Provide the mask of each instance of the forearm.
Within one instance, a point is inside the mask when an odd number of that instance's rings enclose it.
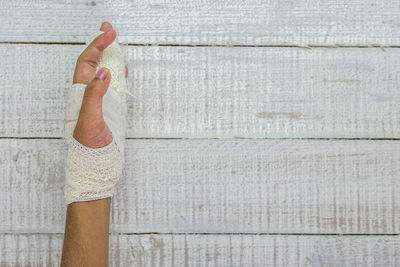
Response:
[[[68,203],[61,266],[108,266],[108,246],[110,205],[115,186],[122,174],[124,161],[124,142],[126,127],[126,68],[121,50],[115,40],[116,34],[110,23],[104,22],[101,27],[99,32],[92,36],[83,52],[78,58],[74,76],[74,83],[68,92],[65,116],[65,134],[68,147],[68,151],[64,191],[67,205]],[[112,69],[114,78],[110,79]],[[109,123],[111,128],[109,128],[105,121]]]
[[[109,226],[110,206],[111,198],[106,198],[98,200],[82,202],[75,202],[68,205],[63,249],[61,266],[108,266],[108,244]]]

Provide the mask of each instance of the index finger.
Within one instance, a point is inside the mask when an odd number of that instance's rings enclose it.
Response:
[[[94,78],[96,66],[101,57],[102,53],[106,47],[110,45],[116,38],[116,34],[115,30],[111,28],[93,40],[83,52],[82,52],[77,61],[76,66],[74,77],[74,83],[82,83],[86,84],[90,82]]]

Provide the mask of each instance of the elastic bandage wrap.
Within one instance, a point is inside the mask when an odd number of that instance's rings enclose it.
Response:
[[[111,132],[113,138],[110,144],[104,147],[98,148],[93,148],[87,147],[81,144],[72,136],[78,119],[86,84],[73,84],[68,93],[65,118],[65,132],[68,145],[68,151],[64,192],[67,204],[74,202],[87,201],[106,198],[113,195],[115,186],[122,174],[124,162],[124,145],[126,126],[126,98],[127,86],[125,76],[125,65],[122,53],[117,42],[115,41],[105,49],[99,62],[96,69],[96,73],[100,68],[105,67],[110,71],[111,79],[109,87],[106,93],[103,97],[103,116],[104,120]],[[103,33],[99,31],[87,40],[87,44],[91,43],[96,37]]]

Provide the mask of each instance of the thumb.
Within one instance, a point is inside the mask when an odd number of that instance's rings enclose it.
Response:
[[[86,87],[82,101],[82,104],[80,112],[79,119],[87,119],[92,121],[95,120],[102,119],[102,101],[105,94],[109,86],[111,78],[109,71],[105,68],[101,68],[97,73],[95,77]]]
[[[111,74],[106,68],[102,68],[97,72],[96,76],[87,86],[85,90],[77,123],[73,135],[78,142],[89,147],[102,147],[108,144],[112,141],[112,137],[108,128],[103,119],[102,108],[103,97],[108,89],[111,78]]]

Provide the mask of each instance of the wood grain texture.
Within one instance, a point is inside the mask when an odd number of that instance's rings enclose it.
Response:
[[[400,49],[367,49],[343,48],[339,49],[323,48],[308,49],[294,48],[281,48],[169,47],[143,47],[127,46],[124,51],[130,72],[128,84],[135,97],[129,99],[128,126],[127,137],[182,138],[229,138],[233,137],[266,138],[400,138],[400,66],[398,62]],[[0,86],[0,136],[11,137],[61,137],[63,133],[63,120],[66,94],[71,82],[75,60],[83,47],[78,45],[4,45],[0,46],[2,82]]]
[[[126,166],[124,175],[119,184],[112,202],[111,230],[121,233],[171,232],[212,233],[309,233],[400,234],[400,141],[388,141],[262,140],[127,140],[126,149]],[[63,140],[47,140],[1,139],[0,144],[0,202],[0,232],[51,232],[58,233],[64,230],[65,208],[62,190],[64,182],[64,162],[66,151]]]
[[[400,262],[400,238],[396,236],[296,236],[241,235],[112,235],[110,239],[109,266],[261,266],[381,266],[397,266]],[[60,261],[63,236],[59,234],[25,235],[16,235],[2,234],[0,238],[0,265],[4,267],[13,266],[58,266]]]
[[[144,0],[137,1],[121,0],[63,0],[52,2],[41,0],[16,0],[0,2],[0,16],[2,20],[0,27],[0,42],[84,42],[87,35],[100,27],[101,21],[108,20],[113,23],[119,34],[119,39],[125,43],[180,44],[261,45],[372,45],[389,46],[400,45],[400,5],[398,1],[362,0],[352,0],[346,1],[328,0],[322,1],[316,0],[306,1],[288,0],[284,1],[268,0],[232,1],[194,0],[176,1],[168,0],[164,1]]]

